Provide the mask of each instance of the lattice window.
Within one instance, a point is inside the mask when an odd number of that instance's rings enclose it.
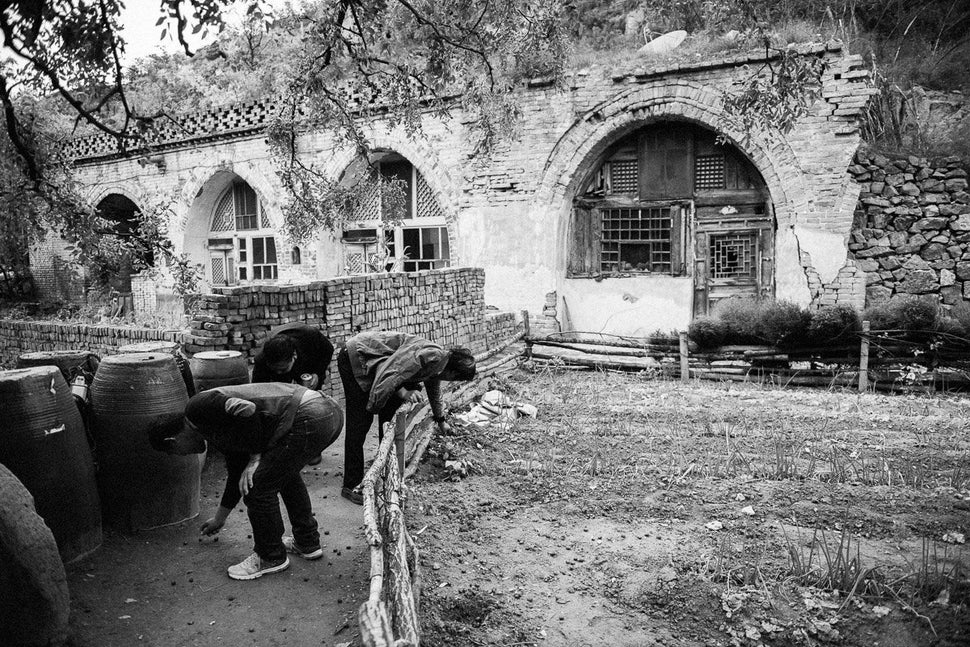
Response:
[[[443,217],[444,213],[434,196],[434,192],[420,172],[416,172],[417,181],[416,184],[416,213],[418,218]]]
[[[215,211],[209,231],[216,232],[232,231],[235,227],[234,212],[233,195],[231,191],[227,191],[221,199]]]
[[[638,193],[638,164],[637,160],[615,160],[610,162],[610,192],[614,194],[634,193]]]
[[[695,190],[708,190],[725,189],[725,160],[724,155],[719,154],[715,155],[700,155],[695,158]]]
[[[227,283],[226,278],[225,265],[224,258],[218,257],[214,257],[210,259],[211,261],[211,265],[212,283],[218,285],[223,285]]]
[[[674,223],[671,207],[655,207],[653,208],[619,209],[605,209],[601,211],[602,221],[601,272],[629,272],[644,271],[670,273],[672,269],[672,239]]]
[[[381,204],[379,186],[378,182],[363,180],[359,186],[362,193],[358,204],[355,210],[349,215],[349,220],[353,221],[370,220],[381,220]]]
[[[348,273],[354,275],[364,273],[364,253],[345,253],[345,268]]]
[[[711,274],[712,278],[721,279],[741,278],[750,279],[756,278],[756,246],[757,234],[745,232],[731,234],[715,235],[710,236],[710,252]]]

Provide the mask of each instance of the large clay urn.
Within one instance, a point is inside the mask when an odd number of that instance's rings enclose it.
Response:
[[[95,467],[79,411],[66,381],[57,366],[38,366],[0,372],[0,460],[23,484],[34,498],[37,512],[51,530],[64,563],[71,562],[96,550],[102,543],[101,511],[95,480]]]
[[[220,351],[203,351],[194,354],[191,360],[191,368],[197,392],[218,387],[250,383],[249,365],[245,357],[239,351],[225,350]]]
[[[189,397],[195,394],[195,388],[188,358],[183,354],[180,342],[159,340],[127,344],[119,347],[117,352],[126,354],[137,353],[164,353],[172,355],[174,359],[185,384]]]
[[[201,467],[197,457],[168,455],[161,450],[161,439],[172,435],[180,428],[188,398],[184,381],[170,353],[133,353],[110,356],[103,359],[91,388],[91,408],[98,466],[98,481],[105,523],[124,532],[131,532],[175,524],[196,517],[199,511],[200,477]]]

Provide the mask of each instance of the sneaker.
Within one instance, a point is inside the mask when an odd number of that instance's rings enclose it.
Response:
[[[293,537],[289,536],[282,536],[282,542],[287,552],[293,554],[297,555],[307,560],[315,560],[321,558],[323,555],[323,549],[319,546],[313,549],[308,550],[304,550],[297,546]]]
[[[317,455],[310,459],[307,463],[308,466],[314,466],[319,465],[322,461],[322,454],[317,454]]]
[[[289,567],[289,558],[285,557],[280,561],[275,563],[262,560],[258,554],[255,552],[240,563],[229,567],[227,571],[229,577],[236,580],[252,580],[260,577],[265,574],[274,573],[284,570]]]
[[[341,491],[341,495],[345,498],[358,505],[363,505],[364,499],[363,494],[357,490],[347,487],[343,487]]]

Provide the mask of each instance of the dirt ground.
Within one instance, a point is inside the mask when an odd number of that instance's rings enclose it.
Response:
[[[487,385],[539,408],[538,418],[458,426],[454,436],[434,441],[409,491],[409,526],[421,552],[423,568],[423,645],[583,646],[820,645],[886,646],[970,645],[970,553],[962,542],[970,535],[970,399],[960,395],[896,396],[725,383],[655,380],[633,373],[592,372],[528,366],[503,373]]]
[[[306,561],[291,555],[288,570],[247,582],[233,581],[226,574],[227,567],[244,559],[252,550],[250,528],[243,504],[238,506],[217,538],[200,540],[199,524],[218,507],[226,474],[221,458],[208,459],[203,471],[201,517],[176,526],[126,536],[106,531],[103,547],[91,556],[67,567],[72,604],[71,622],[75,647],[129,647],[140,645],[167,647],[232,645],[239,646],[311,645],[340,646],[359,644],[356,616],[358,606],[366,599],[369,564],[362,528],[362,508],[340,497],[343,456],[343,437],[325,451],[322,464],[304,469],[304,475],[322,535],[326,555],[318,561]]]

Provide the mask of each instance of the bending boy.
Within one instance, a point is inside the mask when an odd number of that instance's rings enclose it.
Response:
[[[466,348],[445,349],[424,338],[400,332],[365,332],[352,337],[338,354],[337,365],[344,391],[347,422],[345,441],[345,465],[342,496],[360,505],[364,497],[356,489],[364,477],[363,447],[375,413],[378,417],[380,433],[402,403],[422,401],[422,383],[434,418],[443,434],[450,430],[444,414],[440,396],[440,381],[469,381],[476,375],[475,359]]]
[[[287,551],[308,559],[317,559],[323,554],[309,496],[300,472],[307,461],[335,441],[341,431],[343,416],[339,407],[330,397],[298,385],[279,383],[266,383],[213,388],[193,396],[186,407],[184,426],[178,434],[165,440],[165,451],[181,454],[202,452],[207,441],[226,455],[227,481],[218,511],[201,525],[201,533],[209,536],[218,532],[241,497],[245,502],[252,529],[254,552],[241,563],[228,567],[229,578],[248,581],[289,567]],[[283,498],[294,536],[285,537],[278,497]]]

